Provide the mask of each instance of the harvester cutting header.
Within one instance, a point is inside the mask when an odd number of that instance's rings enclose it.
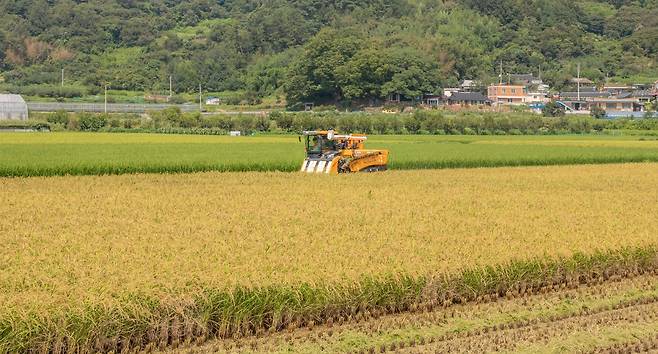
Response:
[[[331,174],[361,172],[371,172],[384,171],[387,169],[388,157],[389,152],[386,150],[366,150],[363,143],[368,139],[365,135],[358,134],[342,135],[337,134],[332,130],[326,131],[307,131],[303,132],[304,136],[307,156],[302,166],[301,171],[311,173],[322,173]]]

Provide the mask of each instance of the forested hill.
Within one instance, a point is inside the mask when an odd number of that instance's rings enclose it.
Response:
[[[63,67],[68,77],[67,83],[94,89],[108,82],[113,88],[158,92],[167,89],[171,74],[177,91],[194,91],[200,83],[208,91],[240,90],[250,97],[286,95],[290,102],[321,98],[341,100],[383,97],[393,92],[410,95],[456,84],[461,79],[493,79],[497,77],[499,62],[503,62],[505,72],[536,74],[541,66],[543,79],[560,88],[575,72],[576,63],[581,63],[584,76],[599,82],[610,76],[616,80],[645,81],[658,78],[658,0],[652,0],[424,0],[233,0],[0,0],[0,84],[7,86],[57,85]]]

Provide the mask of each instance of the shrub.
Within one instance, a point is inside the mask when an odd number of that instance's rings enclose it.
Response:
[[[82,131],[98,131],[106,125],[107,119],[106,115],[100,114],[97,115],[89,113],[82,113],[78,115],[79,123],[79,129]]]
[[[74,115],[74,116],[69,117],[69,119],[66,126],[67,130],[72,131],[76,131],[80,130],[80,126],[79,117]]]
[[[590,114],[593,118],[598,119],[605,119],[607,114],[605,110],[597,106],[596,106],[591,109]]]
[[[240,105],[242,101],[242,98],[238,96],[228,96],[230,97],[226,97],[225,102],[229,105]]]
[[[183,114],[179,115],[177,121],[173,121],[174,125],[180,127],[185,128],[189,128],[198,127],[200,123],[201,119],[201,117],[200,113],[196,112],[197,113]]]
[[[552,102],[547,103],[543,109],[542,110],[543,115],[546,117],[561,117],[565,115],[565,111],[564,108],[554,101],[550,101]]]
[[[317,105],[319,106],[314,106],[313,109],[314,112],[325,112],[336,111],[336,106],[330,105]]]
[[[183,97],[178,95],[175,95],[171,97],[170,96],[169,103],[174,104],[184,104],[186,101]]]
[[[48,116],[47,120],[49,123],[58,124],[65,126],[66,126],[69,120],[69,116],[68,113],[62,110],[60,110]]]
[[[140,123],[141,122],[137,119],[138,120],[132,119],[124,119],[122,123],[123,127],[123,128],[128,129],[136,128],[139,127]]]
[[[15,90],[23,95],[34,96],[46,97],[61,98],[70,98],[81,97],[88,93],[88,90],[84,87],[72,86],[46,85],[27,85],[29,86],[19,87]]]
[[[464,135],[475,135],[477,134],[475,130],[471,128],[468,127],[464,128],[464,132],[463,130]]]

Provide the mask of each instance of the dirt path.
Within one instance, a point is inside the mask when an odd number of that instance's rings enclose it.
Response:
[[[381,316],[370,314],[351,321],[250,338],[212,341],[202,346],[179,347],[171,351],[193,353],[238,352],[242,353],[283,352],[312,353],[325,352],[377,353],[390,352],[410,353],[461,352],[609,352],[658,351],[658,275],[646,275],[634,278],[542,294],[500,300],[486,303],[458,305],[434,311]]]

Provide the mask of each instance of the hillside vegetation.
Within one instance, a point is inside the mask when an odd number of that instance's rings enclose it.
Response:
[[[557,88],[562,87],[575,72],[576,62],[583,64],[583,75],[601,83],[607,77],[625,81],[651,81],[658,77],[658,3],[654,0],[535,0],[531,1],[513,0],[490,1],[480,0],[367,0],[363,1],[277,0],[88,0],[0,0],[0,83],[5,90],[23,91],[41,96],[67,97],[98,92],[105,83],[116,89],[165,93],[168,89],[171,74],[176,92],[193,92],[201,84],[207,92],[229,91],[252,103],[264,97],[285,97],[290,105],[306,101],[373,101],[394,93],[410,97],[472,78],[497,79],[499,62],[504,62],[504,72],[538,73],[540,66],[545,80]],[[59,88],[61,69],[65,69],[66,87]]]

